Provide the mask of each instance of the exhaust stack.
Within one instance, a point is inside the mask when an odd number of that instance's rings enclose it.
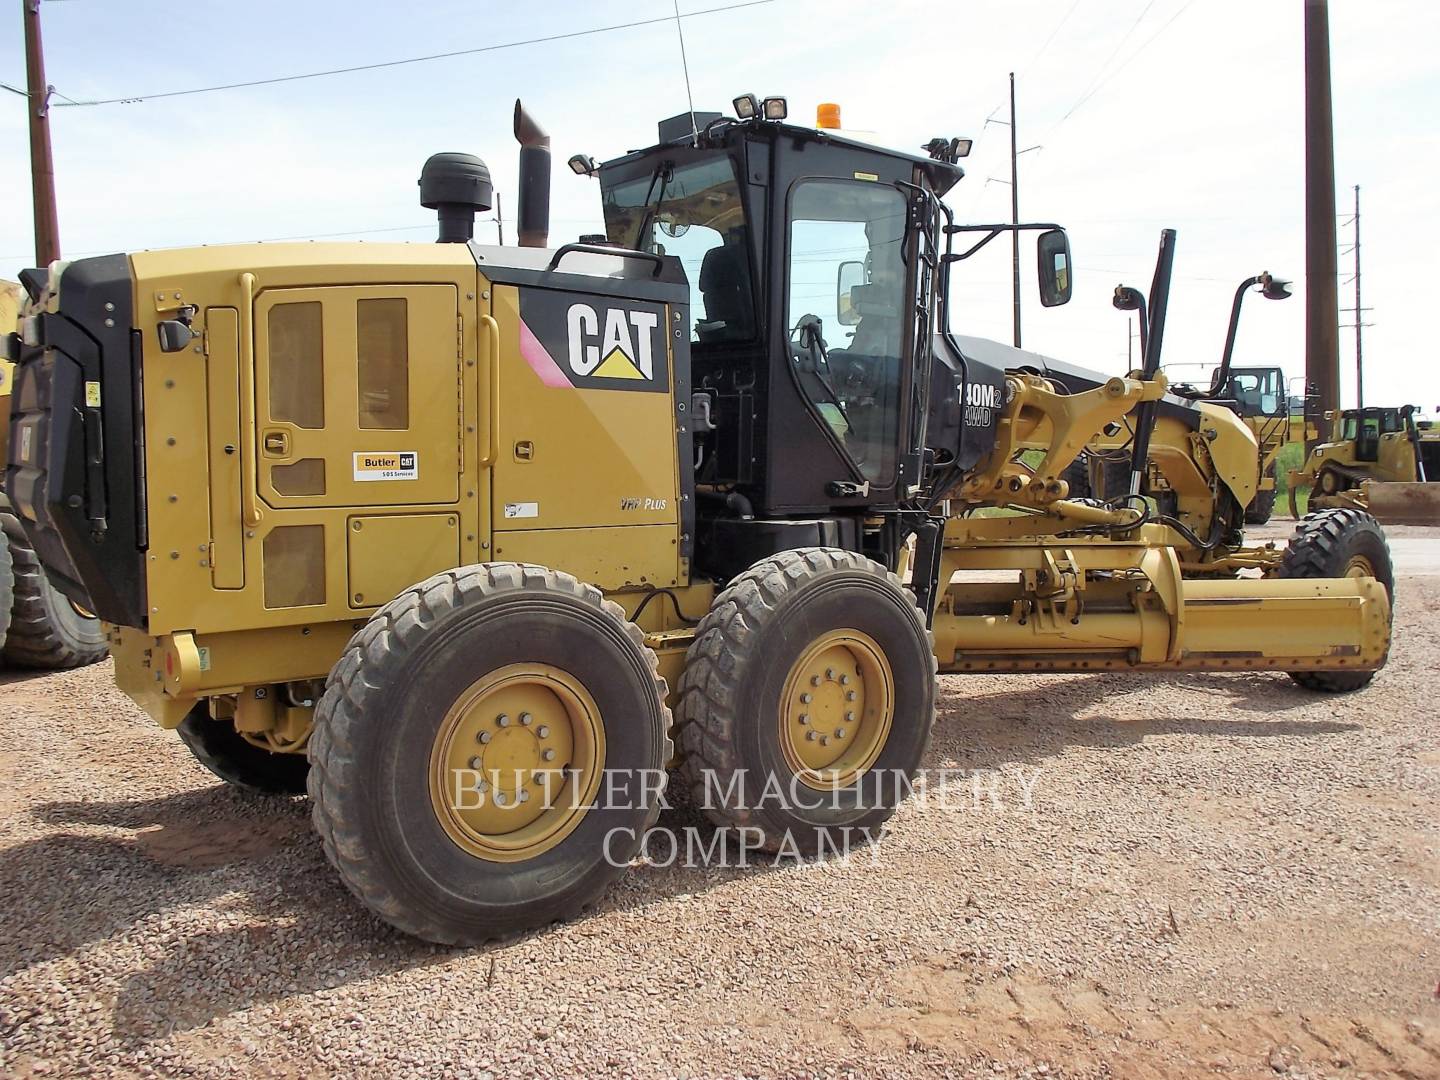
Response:
[[[514,134],[521,146],[519,162],[519,185],[517,234],[519,246],[545,247],[548,241],[551,163],[550,140],[548,135],[525,110],[521,102],[517,99],[514,112]]]
[[[419,181],[421,206],[438,211],[438,243],[466,243],[472,239],[476,213],[489,210],[492,204],[492,184],[488,168],[480,158],[465,153],[447,152],[434,154],[424,163]]]

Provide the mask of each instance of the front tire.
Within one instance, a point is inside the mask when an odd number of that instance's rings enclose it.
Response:
[[[625,869],[658,815],[670,745],[665,685],[640,630],[597,589],[562,572],[502,562],[443,572],[407,590],[376,613],[354,637],[331,673],[309,745],[314,822],[328,857],[349,889],[376,915],[405,932],[440,944],[475,944],[568,918],[599,899]]]
[[[923,614],[895,576],[856,552],[810,547],[781,553],[756,563],[724,590],[698,628],[679,687],[683,775],[692,801],[719,825],[750,830],[765,850],[806,854],[870,839],[903,798],[929,744],[934,714],[936,663]]]
[[[1368,513],[1352,508],[1333,508],[1311,513],[1298,523],[1284,554],[1276,576],[1284,578],[1319,578],[1374,577],[1382,584],[1390,601],[1393,618],[1394,582],[1393,564],[1384,533],[1378,521]],[[1373,680],[1376,671],[1324,671],[1290,672],[1292,679],[1301,686],[1318,692],[1337,693],[1360,689]]]

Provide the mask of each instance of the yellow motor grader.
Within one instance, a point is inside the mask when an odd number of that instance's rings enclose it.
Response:
[[[660,808],[667,766],[711,818],[769,850],[824,851],[839,840],[870,837],[903,798],[930,742],[937,671],[1277,671],[1314,691],[1356,690],[1386,663],[1392,571],[1383,532],[1351,508],[1307,518],[1284,553],[1230,544],[1235,519],[1204,510],[1221,489],[1243,508],[1256,488],[1255,439],[1238,419],[1168,396],[1159,364],[1172,233],[1149,297],[1123,289],[1120,302],[1149,316],[1146,365],[1132,377],[1107,377],[951,333],[946,302],[953,265],[1010,226],[955,225],[942,197],[962,178],[959,140],[936,139],[921,156],[888,151],[785,120],[785,101],[743,95],[733,117],[701,113],[661,122],[657,144],[600,164],[577,154],[571,168],[597,177],[607,233],[547,249],[549,140],[516,103],[521,169],[518,249],[474,242],[473,219],[492,202],[489,170],[470,154],[436,154],[420,172],[420,202],[439,213],[439,244],[264,244],[146,252],[57,263],[36,283],[8,351],[19,364],[7,479],[17,512],[53,579],[106,620],[120,687],[229,783],[308,795],[327,855],[356,897],[388,923],[436,942],[477,942],[570,916],[599,898],[637,853]],[[1172,454],[1176,504],[1071,498],[1062,473],[1093,437],[1128,417],[1136,430],[1135,461]],[[1063,229],[1036,225],[1041,302],[1053,307],[1071,294],[1070,248]],[[1188,578],[1185,562],[1225,544],[1224,571],[1266,576]]]
[[[1293,410],[1283,370],[1275,366],[1233,366],[1233,358],[1243,301],[1248,293],[1256,292],[1270,300],[1290,298],[1290,283],[1265,271],[1240,281],[1234,295],[1220,364],[1203,374],[1203,379],[1175,379],[1177,367],[1167,368],[1172,394],[1191,402],[1204,413],[1213,416],[1219,408],[1235,414],[1252,433],[1258,448],[1256,488],[1243,512],[1243,525],[1263,525],[1271,519],[1277,495],[1276,463],[1281,450],[1291,443],[1304,443],[1305,419]],[[1111,497],[1128,492],[1131,470],[1130,447],[1134,437],[1133,425],[1127,422],[1102,432],[1065,474],[1073,493]],[[1141,492],[1160,501],[1175,498],[1164,464],[1152,459],[1142,479]],[[1199,365],[1179,365],[1180,372]]]

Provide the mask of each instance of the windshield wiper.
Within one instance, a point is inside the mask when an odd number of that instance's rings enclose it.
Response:
[[[636,250],[649,250],[642,246],[645,237],[654,220],[669,184],[673,178],[673,164],[668,161],[662,161],[657,166],[653,174],[645,199],[646,212],[637,231],[632,247]],[[657,182],[659,186],[656,191]]]

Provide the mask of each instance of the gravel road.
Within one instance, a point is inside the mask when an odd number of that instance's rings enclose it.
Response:
[[[879,847],[836,863],[696,869],[642,864],[587,918],[495,947],[465,951],[431,947],[392,933],[358,910],[324,862],[303,801],[250,798],[219,785],[112,687],[109,664],[71,674],[5,677],[0,692],[0,1075],[531,1076],[878,1075],[1104,1077],[1440,1076],[1440,741],[1433,692],[1440,651],[1440,530],[1399,530],[1398,634],[1389,667],[1366,692],[1338,698],[1307,695],[1282,676],[1245,674],[1159,678],[1077,675],[944,678],[927,790],[902,808]]]

